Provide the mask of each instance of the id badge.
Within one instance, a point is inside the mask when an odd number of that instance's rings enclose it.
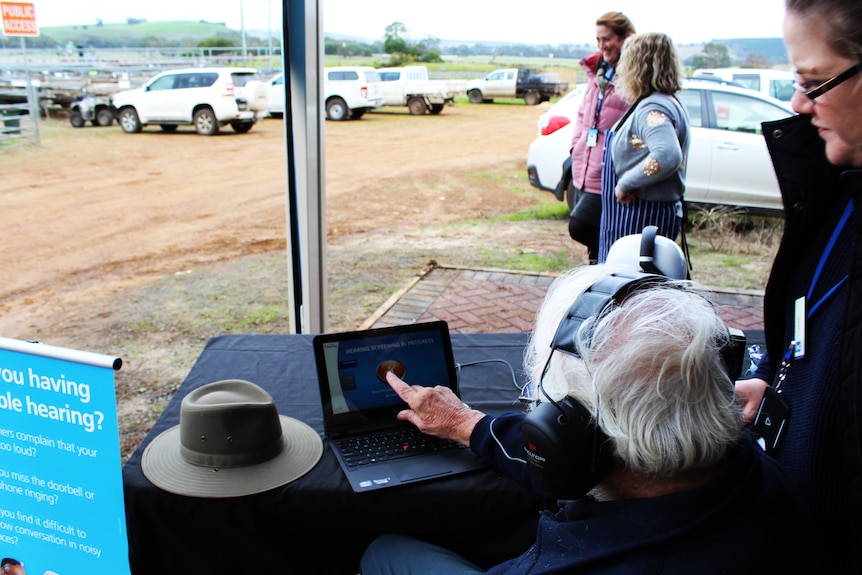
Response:
[[[587,133],[586,146],[589,147],[596,147],[597,143],[598,135],[598,130],[594,128],[595,129],[589,129]]]
[[[805,356],[806,346],[806,320],[807,316],[806,311],[806,300],[803,295],[795,301],[794,310],[794,340],[796,344],[794,355],[795,359],[801,358]]]
[[[766,388],[764,395],[751,427],[753,433],[757,437],[757,441],[767,454],[774,455],[780,444],[786,430],[790,415],[790,406],[781,398],[780,393],[770,386]]]

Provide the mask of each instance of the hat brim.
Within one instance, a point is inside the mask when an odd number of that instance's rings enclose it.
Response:
[[[180,454],[179,424],[165,431],[152,440],[142,455],[142,471],[148,480],[165,491],[181,495],[206,498],[224,498],[250,495],[270,490],[300,478],[314,467],[322,456],[323,442],[318,433],[305,423],[292,418],[280,415],[283,439],[283,448],[276,456],[262,463],[236,468],[217,468],[199,466],[186,461]]]

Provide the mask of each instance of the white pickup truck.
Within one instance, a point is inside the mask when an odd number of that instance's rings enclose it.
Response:
[[[457,80],[430,80],[426,66],[407,66],[401,67],[378,68],[377,71],[382,81],[384,105],[389,106],[407,106],[411,115],[422,115],[427,111],[433,114],[439,114],[447,103],[451,103],[457,95],[465,93],[466,82]]]
[[[360,119],[366,112],[383,105],[382,83],[377,72],[373,67],[363,66],[324,67],[324,103],[327,120],[340,121],[350,119]]]

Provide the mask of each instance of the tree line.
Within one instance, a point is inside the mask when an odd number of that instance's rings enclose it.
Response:
[[[468,57],[488,55],[572,59],[578,60],[596,51],[596,46],[580,44],[546,45],[479,43],[444,46],[435,36],[413,41],[406,38],[407,29],[404,23],[395,21],[386,27],[382,39],[370,43],[326,37],[324,45],[325,55],[332,56],[354,57],[359,56],[370,57],[376,54],[389,54],[392,65],[401,65],[416,62],[440,62],[443,55]],[[696,68],[727,67],[733,65],[761,68],[786,63],[787,59],[782,40],[777,39],[742,39],[713,41],[705,44],[699,53],[687,58],[684,64]]]
[[[490,55],[541,58],[580,59],[596,51],[595,46],[586,44],[536,45],[513,43],[478,43],[444,44],[438,39],[432,36],[416,40],[407,38],[407,26],[397,21],[387,25],[380,40],[364,42],[326,36],[324,42],[325,56],[371,57],[377,54],[388,54],[391,65],[401,65],[413,63],[442,62],[444,56],[470,57]],[[762,68],[788,62],[781,38],[773,39],[747,39],[719,40],[706,43],[698,54],[688,57],[683,63],[693,68],[710,68],[737,65]],[[99,35],[100,22],[93,27],[82,26],[79,35],[72,39],[75,45],[95,49],[104,48],[213,47],[224,48],[241,47],[242,40],[239,32],[228,28],[218,31],[217,35],[204,38],[165,39],[157,35],[149,35],[136,39],[121,39]],[[61,47],[48,33],[38,37],[26,39],[28,46],[36,48]],[[20,44],[18,38],[0,36],[0,48],[18,48]],[[248,47],[265,46],[269,40],[248,35],[245,42]]]

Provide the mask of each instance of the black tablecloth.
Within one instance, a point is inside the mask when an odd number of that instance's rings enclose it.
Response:
[[[226,499],[208,499],[179,496],[156,489],[141,473],[141,454],[152,438],[179,422],[180,401],[188,392],[206,383],[229,378],[247,379],[266,389],[273,397],[281,413],[304,421],[322,434],[322,417],[310,335],[236,335],[211,338],[167,409],[123,469],[131,570],[134,575],[217,573],[235,570],[254,573],[357,574],[358,560],[368,543],[381,533],[400,532],[426,539],[456,550],[484,567],[521,553],[534,541],[536,524],[543,502],[509,479],[491,470],[365,493],[352,492],[332,452],[325,443],[322,459],[307,475],[287,485],[258,495]],[[514,369],[519,384],[523,384],[522,359],[528,336],[521,334],[452,334],[455,362],[460,364],[461,398],[472,406],[491,414],[522,409],[517,402],[518,390],[507,365],[498,361],[467,365],[488,360],[506,360]]]

